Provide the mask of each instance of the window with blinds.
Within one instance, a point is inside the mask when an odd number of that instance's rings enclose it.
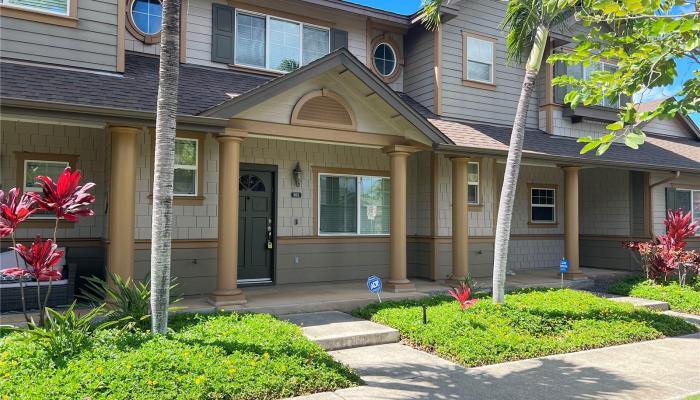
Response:
[[[318,191],[318,231],[320,235],[388,235],[390,228],[390,181],[388,177],[328,174],[319,174]]]

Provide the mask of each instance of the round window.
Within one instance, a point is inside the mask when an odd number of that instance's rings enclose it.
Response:
[[[162,3],[158,0],[134,0],[131,7],[131,17],[134,27],[143,34],[149,36],[158,34],[161,30],[162,14]]]
[[[386,43],[379,43],[375,48],[373,56],[374,66],[379,74],[385,77],[392,75],[396,69],[397,61],[396,53],[392,46]]]

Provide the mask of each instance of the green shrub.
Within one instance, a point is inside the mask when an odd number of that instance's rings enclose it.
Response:
[[[589,293],[566,290],[528,290],[507,294],[506,305],[495,305],[481,294],[482,300],[462,313],[458,303],[448,297],[440,296],[416,300],[374,304],[355,311],[354,315],[396,328],[408,343],[459,363],[466,366],[474,366],[575,351],[689,333],[696,330],[693,326],[680,319],[600,298]],[[422,304],[427,306],[428,324],[422,324]]]
[[[79,297],[95,305],[105,304],[108,318],[127,328],[133,327],[144,330],[149,328],[151,311],[150,304],[150,280],[140,281],[133,281],[130,277],[124,280],[120,275],[109,272],[109,282],[94,276],[87,278],[87,290],[83,290]],[[173,278],[171,286],[171,305],[181,300],[175,293],[177,278]],[[170,311],[175,311],[177,307],[171,307]]]
[[[65,362],[67,358],[81,351],[89,345],[91,332],[107,328],[117,322],[109,321],[98,324],[94,323],[95,318],[102,313],[102,306],[95,308],[80,317],[75,311],[75,302],[64,312],[60,312],[47,307],[46,310],[47,314],[44,326],[39,326],[31,321],[26,328],[18,328],[12,329],[19,333],[8,340],[18,342],[32,342],[47,353],[55,363],[61,364]]]
[[[672,310],[700,315],[700,279],[693,284],[682,287],[676,282],[670,282],[666,284],[661,284],[641,278],[630,278],[611,285],[608,289],[609,293],[663,301],[667,302]]]
[[[164,336],[152,336],[144,332],[107,329],[95,333],[81,351],[68,358],[63,365],[57,365],[45,350],[33,342],[16,342],[3,340],[0,344],[0,395],[4,394],[13,399],[143,399],[147,400],[190,399],[275,399],[348,387],[358,383],[359,379],[351,370],[335,361],[317,345],[304,337],[299,327],[264,314],[220,314],[206,315],[178,314],[173,316],[171,323],[174,332]],[[5,339],[14,339],[16,332]]]

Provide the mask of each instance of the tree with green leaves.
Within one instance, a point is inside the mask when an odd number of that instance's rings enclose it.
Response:
[[[633,100],[621,105],[618,120],[608,125],[598,138],[587,137],[578,139],[584,144],[581,154],[594,150],[601,156],[615,141],[622,140],[629,148],[636,149],[645,142],[645,135],[641,128],[654,118],[668,119],[680,114],[686,116],[700,111],[700,7],[697,2],[692,3],[686,0],[585,0],[577,9],[575,17],[589,28],[588,32],[574,37],[575,47],[572,51],[556,53],[549,57],[548,63],[564,62],[570,65],[582,64],[586,67],[595,62],[613,59],[618,69],[595,71],[587,78],[563,75],[554,79],[554,85],[566,86],[571,89],[563,100],[573,108],[582,105],[598,104],[604,99],[615,101],[620,95]],[[650,110],[640,110],[640,103],[649,91],[672,84],[679,74],[679,62],[684,59],[696,65],[692,74],[682,85],[679,91]]]
[[[495,239],[493,277],[493,302],[499,304],[505,302],[505,284],[508,252],[514,203],[521,160],[529,102],[542,61],[550,30],[564,23],[573,13],[576,0],[509,0],[502,28],[508,31],[506,43],[507,49],[507,62],[512,63],[521,63],[525,60],[525,74],[513,124],[499,205]],[[426,0],[423,5],[422,21],[428,29],[435,29],[440,23],[440,10],[445,0]]]

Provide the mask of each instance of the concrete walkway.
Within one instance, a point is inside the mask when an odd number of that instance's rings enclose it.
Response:
[[[474,368],[465,368],[437,357],[400,344],[388,344],[335,351],[330,353],[333,357],[355,369],[367,385],[337,391],[296,398],[297,400],[424,399],[484,399],[495,400],[538,399],[542,400],[579,399],[679,399],[700,392],[700,333],[687,336],[651,341]]]

